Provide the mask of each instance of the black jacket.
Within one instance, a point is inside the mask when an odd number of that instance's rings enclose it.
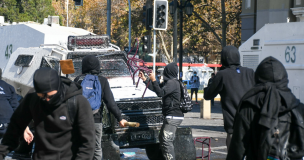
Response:
[[[101,98],[107,107],[107,108],[114,116],[118,121],[118,122],[122,120],[121,113],[114,99],[113,94],[110,88],[108,80],[104,77],[102,76],[98,76],[101,85],[102,91],[102,98]],[[102,106],[101,106],[99,111],[93,115],[94,117],[94,122],[97,123],[101,123],[102,121],[103,104],[102,102]],[[84,74],[75,78],[74,81],[78,83],[79,84],[81,84],[82,81],[85,76],[85,74]]]
[[[181,97],[181,93],[179,81],[177,79],[176,80],[178,71],[176,63],[169,63],[165,68],[163,74],[164,78],[164,82],[159,85],[156,81],[152,82],[151,80],[146,80],[144,83],[146,84],[150,81],[148,88],[156,93],[158,97],[162,97],[163,106],[162,107],[162,112],[164,116],[173,116],[182,117],[184,116],[181,110],[180,109],[180,104],[179,102]]]
[[[209,100],[213,99],[219,93],[221,97],[221,104],[223,113],[224,121],[224,128],[227,133],[233,133],[233,123],[235,114],[240,101],[244,94],[255,84],[254,79],[254,71],[248,68],[240,66],[240,56],[238,50],[234,47],[230,46],[226,46],[222,52],[222,66],[223,64],[222,70],[220,70],[212,80],[212,81],[204,90],[204,99]]]
[[[0,80],[0,119],[0,125],[2,124],[9,123],[10,121],[10,119],[13,113],[17,108],[19,104],[17,99],[17,95],[13,86],[9,85],[9,84],[2,80]],[[6,131],[6,129],[3,125],[1,128],[0,126],[0,139]]]
[[[304,137],[303,139],[304,129],[303,121],[304,113],[304,105],[300,103],[298,99],[293,95],[288,87],[288,76],[283,64],[273,57],[267,57],[258,66],[255,73],[255,80],[257,84],[247,92],[241,100],[234,124],[234,131],[227,158],[229,160],[242,160],[246,154],[247,160],[266,160],[268,156],[277,157],[282,160],[297,159],[301,159],[304,155]]]
[[[45,160],[49,159],[60,160],[69,160],[73,159],[82,160],[91,160],[93,156],[95,144],[95,131],[91,107],[88,101],[82,95],[82,90],[81,86],[62,76],[61,81],[63,82],[65,91],[63,102],[57,107],[46,107],[41,99],[37,95],[36,93],[31,93],[26,95],[22,102],[14,113],[7,131],[0,146],[0,160],[10,151],[14,150],[18,145],[19,136],[23,136],[23,133],[26,127],[32,119],[34,120],[35,130],[35,150],[33,155],[33,159],[38,159]],[[66,100],[74,96],[75,96],[77,107],[77,112],[74,118],[74,122],[72,127],[69,115]]]
[[[263,137],[265,138],[266,131],[258,123],[260,116],[260,110],[253,105],[249,103],[244,103],[242,108],[240,112],[236,114],[234,126],[234,132],[227,157],[227,160],[243,160],[244,156],[246,156],[248,160],[265,160],[262,155],[259,154],[260,150],[266,150],[266,147],[261,144],[259,139]],[[290,112],[286,114],[279,118],[280,124],[278,128],[280,132],[280,143],[276,146],[272,146],[273,149],[280,149],[284,155],[287,150],[287,157],[291,159],[298,160],[303,158],[304,156],[304,104],[301,103]],[[270,151],[269,154],[270,156],[274,151]],[[286,146],[284,142],[288,142]],[[283,157],[283,155],[276,155],[279,156]]]

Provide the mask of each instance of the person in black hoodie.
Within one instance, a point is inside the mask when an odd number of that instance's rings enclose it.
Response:
[[[92,112],[90,105],[86,98],[82,96],[82,90],[81,86],[66,78],[58,76],[58,72],[50,68],[41,68],[36,70],[33,77],[33,83],[36,92],[27,94],[17,109],[13,114],[10,123],[0,146],[0,160],[4,158],[6,154],[15,149],[18,145],[18,138],[23,135],[23,133],[30,121],[33,120],[35,128],[35,149],[32,158],[35,160],[45,160],[49,159],[56,160],[90,160],[93,158],[95,134]],[[68,107],[68,100],[73,100],[74,102],[72,108],[76,109],[75,117],[71,117]]]
[[[300,103],[298,99],[293,95],[288,87],[288,76],[285,68],[281,62],[272,57],[267,57],[258,65],[255,75],[255,80],[257,84],[245,94],[240,103],[239,108],[236,114],[234,125],[234,132],[229,151],[227,156],[227,160],[242,160],[246,156],[246,160],[255,160],[278,159],[284,160],[288,159],[295,160],[300,160],[304,155],[304,137],[303,139],[304,129],[303,123],[304,115],[304,104]]]
[[[222,65],[221,69],[215,76],[212,81],[204,90],[204,99],[209,100],[213,99],[219,93],[221,97],[221,104],[223,113],[224,121],[224,128],[227,133],[227,137],[226,141],[227,149],[229,146],[233,132],[233,123],[235,114],[239,103],[244,94],[255,84],[254,79],[254,71],[248,68],[240,66],[240,55],[236,47],[232,46],[227,46],[223,48],[221,55],[221,61]]]
[[[98,75],[102,90],[102,96],[101,98],[106,105],[108,110],[112,113],[119,123],[120,127],[125,127],[126,120],[122,119],[120,110],[119,109],[115,101],[107,79],[99,74],[100,72],[100,64],[99,59],[92,55],[88,55],[83,58],[82,63],[82,75],[77,76],[74,80],[76,82],[80,85],[86,74]],[[101,106],[98,112],[94,114],[95,131],[96,135],[95,141],[95,150],[93,159],[96,160],[101,160],[102,158],[102,151],[101,142],[103,125],[102,122],[102,117],[103,107],[105,106]]]
[[[162,127],[160,131],[159,139],[160,143],[161,151],[162,149],[163,157],[167,160],[175,160],[175,154],[174,150],[173,141],[175,137],[175,133],[178,126],[183,122],[184,116],[180,108],[180,104],[181,92],[180,83],[177,79],[178,71],[178,67],[176,63],[170,63],[164,68],[163,77],[165,82],[158,84],[153,73],[149,75],[150,80],[147,79],[141,71],[139,74],[139,76],[144,82],[146,85],[150,81],[148,88],[156,93],[158,97],[162,97],[163,106],[162,107],[162,112],[165,118],[164,119]]]
[[[2,79],[2,70],[0,69],[0,110],[0,144],[2,139],[2,138],[7,129],[8,124],[10,123],[10,119],[13,113],[17,108],[19,104],[18,100],[17,99],[17,95],[15,92],[15,88],[4,81]]]

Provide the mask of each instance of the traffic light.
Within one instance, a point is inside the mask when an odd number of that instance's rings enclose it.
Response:
[[[146,4],[147,5],[143,6],[143,18],[144,16],[143,22],[147,30],[151,30],[151,29],[150,25],[151,27],[153,22],[152,20],[153,16],[153,7],[152,2],[151,0],[147,0],[146,3]]]
[[[154,17],[153,28],[156,30],[165,30],[167,29],[168,13],[168,1],[166,0],[155,0],[154,9]]]
[[[151,53],[151,36],[150,35],[146,35],[142,37],[142,43],[143,41],[142,50],[144,53]]]
[[[75,6],[83,6],[83,0],[74,0],[75,4]]]

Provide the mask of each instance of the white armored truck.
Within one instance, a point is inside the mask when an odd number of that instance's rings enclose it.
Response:
[[[241,62],[242,66],[252,68],[255,70],[259,63],[265,58],[269,56],[273,56],[283,63],[287,71],[288,75],[289,82],[288,86],[292,91],[292,92],[303,104],[304,100],[304,85],[303,81],[304,77],[304,31],[304,22],[292,22],[288,23],[267,24],[263,27],[256,33],[238,48],[241,56]]]

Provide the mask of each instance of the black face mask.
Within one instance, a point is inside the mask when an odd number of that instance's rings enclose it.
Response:
[[[64,90],[65,92],[64,86],[65,85],[61,84],[59,89],[55,95],[48,101],[48,104],[51,106],[58,106],[63,102],[64,98],[64,92],[65,94]]]

